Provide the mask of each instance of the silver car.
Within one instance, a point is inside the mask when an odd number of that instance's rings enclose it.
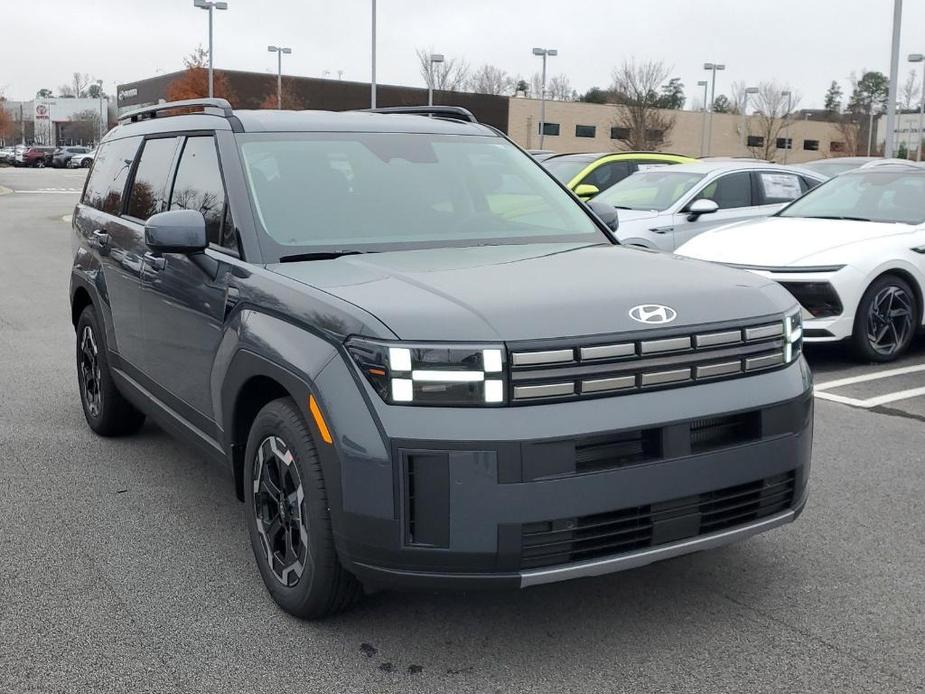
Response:
[[[804,169],[760,162],[727,160],[684,164],[638,172],[621,181],[594,198],[594,202],[610,204],[618,210],[619,227],[616,233],[620,243],[671,251],[707,229],[740,219],[771,215],[827,178],[823,175]]]

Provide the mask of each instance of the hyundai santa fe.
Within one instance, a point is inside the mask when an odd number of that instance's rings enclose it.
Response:
[[[90,428],[102,436],[130,435],[148,417],[230,471],[261,577],[279,606],[298,617],[320,618],[353,604],[365,586],[433,589],[516,588],[613,572],[738,540],[795,520],[805,504],[812,438],[811,374],[801,354],[802,329],[798,304],[779,284],[755,274],[617,244],[607,225],[516,145],[460,108],[442,107],[339,113],[235,110],[219,99],[163,104],[128,113],[101,143],[73,219],[74,258],[70,291],[81,404]]]

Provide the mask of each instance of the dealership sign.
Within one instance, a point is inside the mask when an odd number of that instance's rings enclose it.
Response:
[[[49,119],[49,110],[47,104],[40,103],[35,105],[35,119]]]

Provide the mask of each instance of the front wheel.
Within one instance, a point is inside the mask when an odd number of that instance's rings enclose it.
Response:
[[[865,361],[886,362],[895,360],[908,350],[919,323],[919,312],[914,292],[906,281],[894,275],[887,275],[874,281],[863,295],[856,313],[852,339],[856,355]]]
[[[92,163],[92,159],[85,159],[80,163],[81,168],[88,168],[90,167]]]
[[[326,491],[321,466],[311,433],[302,414],[290,398],[282,398],[268,404],[260,410],[251,428],[245,455],[245,514],[248,531],[258,567],[266,587],[277,604],[292,615],[307,619],[317,619],[342,611],[354,603],[363,592],[360,583],[341,566],[335,550]]]

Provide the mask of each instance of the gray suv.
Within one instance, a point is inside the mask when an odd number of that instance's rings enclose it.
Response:
[[[70,291],[81,402],[90,428],[105,437],[133,433],[148,417],[230,471],[262,578],[278,605],[298,617],[317,618],[348,607],[367,586],[431,588],[516,588],[612,572],[742,539],[796,519],[806,500],[812,433],[811,374],[802,356],[798,304],[780,285],[753,274],[616,244],[610,229],[521,149],[462,109],[443,107],[341,113],[234,110],[219,99],[164,104],[129,113],[101,144],[73,218],[74,259]]]

